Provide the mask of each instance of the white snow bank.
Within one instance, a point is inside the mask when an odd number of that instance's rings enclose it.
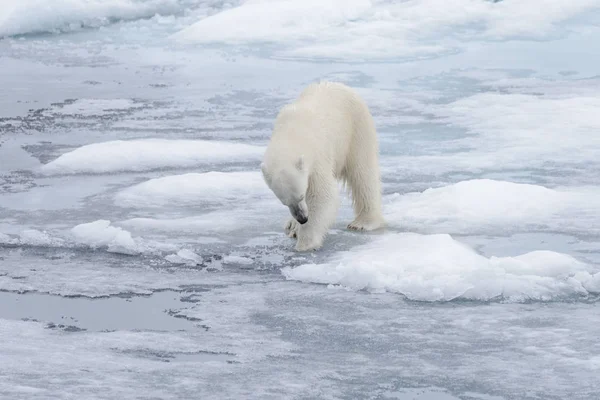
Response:
[[[150,207],[181,205],[191,205],[203,203],[213,203],[220,204],[233,202],[239,204],[261,197],[269,197],[270,193],[259,172],[217,172],[213,171],[205,173],[190,173],[153,179],[123,190],[116,195],[116,203],[121,206]]]
[[[231,209],[226,211],[216,211],[197,216],[176,218],[146,218],[142,217],[125,220],[120,222],[121,225],[133,229],[182,234],[194,234],[198,235],[243,232],[247,234],[248,229],[254,230],[258,233],[267,227],[280,227],[286,215],[287,210],[279,202],[279,207],[275,206],[272,209],[252,207]]]
[[[107,220],[98,220],[93,222],[81,224],[74,227],[71,231],[72,235],[78,243],[87,245],[93,248],[106,247],[108,252],[127,254],[133,255],[141,253],[140,245],[135,241],[130,233],[122,228],[111,226],[111,222]]]
[[[385,217],[389,224],[425,232],[479,233],[493,230],[497,233],[528,229],[559,229],[563,231],[575,231],[580,230],[590,232],[590,221],[600,221],[600,204],[597,200],[600,196],[600,190],[593,188],[550,189],[541,186],[484,179],[478,179],[461,182],[443,187],[428,189],[421,193],[396,194],[389,197],[384,209]]]
[[[41,172],[45,174],[108,173],[122,171],[141,171],[162,168],[179,168],[192,167],[204,164],[246,161],[259,161],[264,152],[264,147],[232,142],[193,140],[142,139],[125,141],[119,140],[86,145],[64,154],[41,168]]]
[[[72,31],[87,27],[96,28],[110,23],[116,20],[131,20],[151,17],[157,14],[170,15],[182,11],[182,6],[178,0],[30,0],[2,0],[0,16],[0,37],[32,33]]]
[[[599,289],[600,272],[592,275],[589,267],[568,255],[549,251],[537,251],[514,257],[496,257],[486,258],[448,235],[422,235],[411,233],[399,233],[386,235],[350,251],[340,252],[326,264],[307,264],[294,268],[286,267],[281,270],[286,279],[325,284],[340,285],[354,290],[385,291],[399,293],[412,300],[427,301],[449,301],[455,299],[484,300],[503,299],[512,301],[541,300],[545,301],[575,295],[586,295]]]
[[[468,39],[477,40],[523,38],[543,38],[556,31],[556,24],[577,15],[599,9],[599,3],[594,0],[583,0],[575,2],[567,0],[538,0],[525,3],[514,0],[497,2],[478,0],[431,0],[395,2],[359,0],[250,0],[239,6],[205,18],[174,35],[175,39],[187,42],[202,43],[212,43],[217,42],[235,44],[268,43],[287,45],[287,49],[280,53],[285,56],[370,59],[420,55],[446,51],[462,45]]]
[[[143,254],[152,255],[160,255],[166,252],[175,252],[180,249],[173,244],[163,243],[132,236],[130,232],[119,227],[113,226],[109,220],[99,220],[78,225],[69,230],[66,235],[60,231],[42,231],[34,229],[25,229],[18,234],[8,235],[0,232],[0,245],[21,246],[27,246],[70,249],[74,248],[87,247],[94,249],[102,248],[109,252],[131,255]]]

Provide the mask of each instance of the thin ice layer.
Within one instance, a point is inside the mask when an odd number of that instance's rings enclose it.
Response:
[[[386,234],[372,242],[333,256],[329,262],[322,264],[307,264],[294,268],[285,267],[281,271],[287,279],[325,284],[340,285],[354,290],[385,291],[402,294],[411,300],[430,301],[448,301],[456,299],[483,300],[505,299],[510,301],[539,300],[544,301],[572,296],[585,296],[598,290],[599,272],[568,255],[549,251],[535,251],[515,257],[485,257],[447,235],[423,235],[411,233]]]
[[[106,173],[125,171],[142,171],[163,168],[182,168],[214,163],[225,163],[233,160],[237,162],[250,161],[258,161],[264,153],[263,147],[240,143],[221,141],[150,139],[123,141],[119,140],[86,145],[64,154],[42,167],[41,172],[48,175],[57,174]]]

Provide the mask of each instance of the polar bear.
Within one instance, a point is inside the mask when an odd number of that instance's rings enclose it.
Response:
[[[265,182],[283,204],[288,207],[293,218],[286,223],[285,230],[288,237],[297,238],[296,251],[308,251],[320,248],[328,229],[335,221],[339,202],[338,180],[351,189],[355,219],[347,227],[353,230],[375,230],[384,224],[381,209],[381,188],[378,155],[378,144],[374,122],[366,104],[355,91],[341,83],[323,82],[309,85],[294,102],[282,108],[275,121],[272,135],[261,166]]]

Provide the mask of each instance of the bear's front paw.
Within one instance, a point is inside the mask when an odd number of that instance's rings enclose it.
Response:
[[[318,240],[313,238],[307,237],[299,237],[298,241],[295,247],[295,250],[300,252],[317,250],[318,249],[322,246],[322,240]]]
[[[286,224],[284,228],[286,235],[291,238],[297,238],[297,232],[299,223],[293,218],[292,217]]]

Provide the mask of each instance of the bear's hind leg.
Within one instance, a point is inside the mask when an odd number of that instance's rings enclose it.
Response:
[[[379,167],[378,163],[377,150],[371,151],[366,147],[355,152],[352,159],[345,172],[345,177],[349,186],[350,186],[354,210],[355,218],[347,227],[352,230],[367,231],[378,229],[384,225],[384,221],[381,208],[381,188]]]
[[[339,195],[338,190],[337,183],[332,175],[327,177],[317,177],[310,182],[306,200],[309,211],[308,222],[302,225],[298,223],[297,228],[297,238],[296,251],[308,251],[315,250],[321,247],[325,236],[329,228],[335,220],[337,213]]]

